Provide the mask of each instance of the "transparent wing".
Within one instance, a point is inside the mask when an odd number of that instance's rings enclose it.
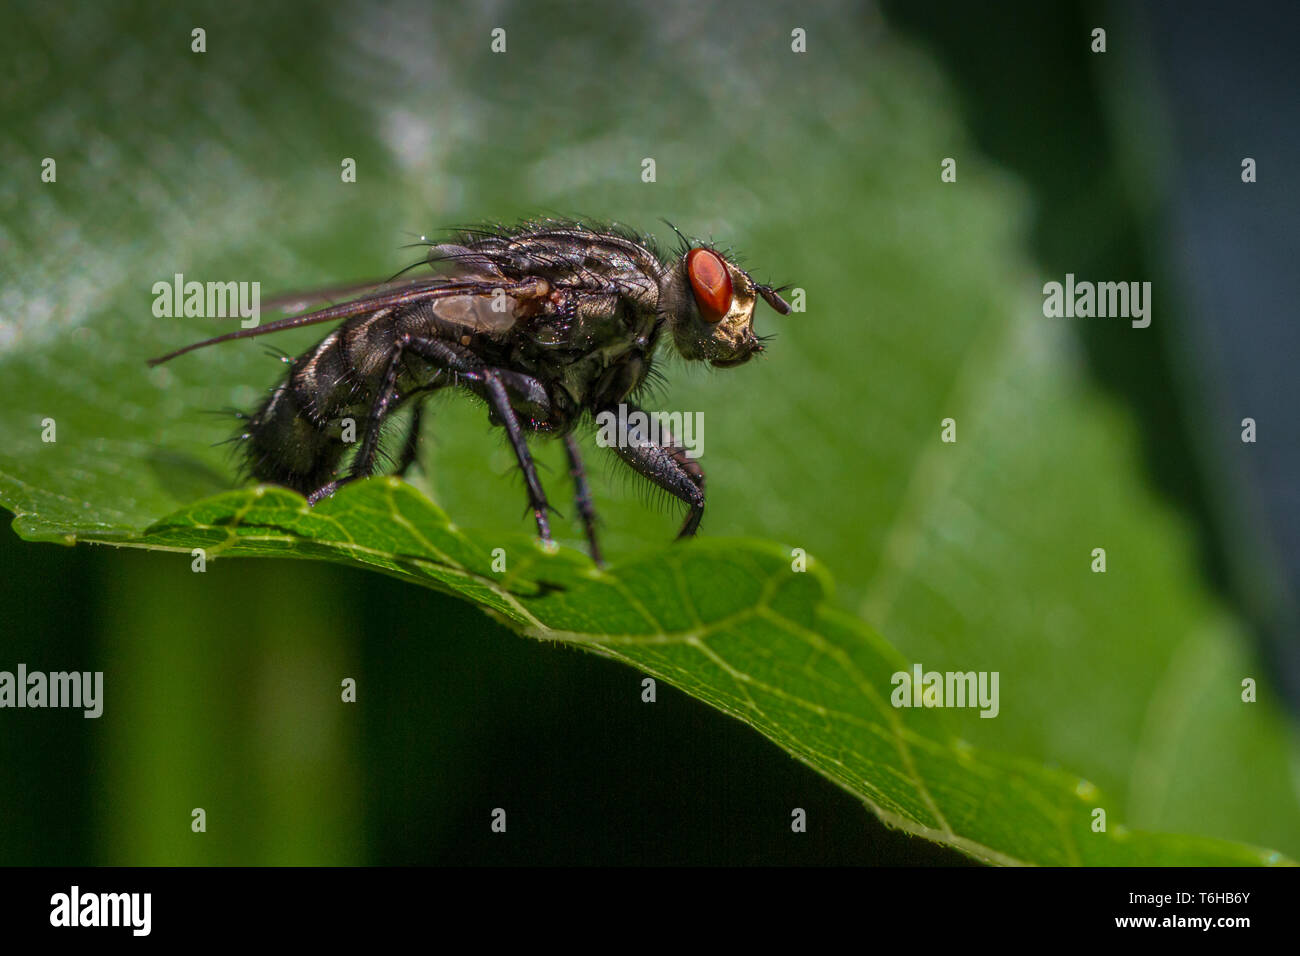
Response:
[[[524,303],[535,301],[549,294],[549,285],[543,280],[506,281],[480,276],[434,277],[383,283],[377,286],[358,286],[277,297],[267,305],[281,311],[293,311],[293,306],[304,307],[350,290],[361,293],[349,301],[200,341],[148,361],[152,367],[194,350],[230,340],[249,338],[308,325],[346,319],[390,309],[428,303],[439,317],[469,330],[500,333],[513,327]]]

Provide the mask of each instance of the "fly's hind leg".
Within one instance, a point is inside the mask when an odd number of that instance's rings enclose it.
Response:
[[[393,475],[403,476],[417,460],[422,421],[422,405],[416,403],[401,455]]]
[[[425,358],[437,366],[467,377],[477,375],[476,358],[439,342],[413,339],[409,336],[402,336],[395,345],[368,414],[361,445],[353,461],[349,475],[332,481],[312,492],[307,499],[309,505],[314,505],[324,498],[332,495],[343,485],[351,481],[369,476],[374,469],[382,423],[398,397],[396,388],[404,355],[408,349]],[[397,474],[404,472],[414,458],[419,434],[420,410],[417,404],[411,431],[407,439]]]
[[[370,475],[373,471],[381,425],[397,395],[396,386],[405,344],[400,341],[393,350],[380,385],[368,414],[361,445],[356,454],[348,476],[334,480],[312,492],[307,499],[309,505],[314,505],[322,499],[333,495],[343,484]]]

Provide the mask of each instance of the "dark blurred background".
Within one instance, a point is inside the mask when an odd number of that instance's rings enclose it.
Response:
[[[174,558],[141,552],[28,544],[0,533],[0,611],[6,661],[77,660],[109,672],[110,705],[99,721],[69,721],[52,712],[6,714],[0,745],[0,860],[5,864],[233,863],[960,863],[962,856],[884,829],[860,804],[750,730],[660,683],[654,721],[645,720],[637,672],[565,647],[517,638],[465,603],[379,576],[316,563],[279,562],[273,581],[257,561],[214,561],[205,578],[161,572]],[[1160,491],[1191,519],[1205,576],[1251,625],[1293,703],[1300,700],[1295,597],[1300,577],[1300,502],[1294,479],[1297,435],[1296,188],[1297,9],[1291,4],[884,3],[884,22],[939,59],[980,150],[1029,185],[1035,204],[1033,251],[1045,273],[1152,278],[1164,299],[1176,288],[1195,335],[1170,338],[1189,326],[1161,322],[1113,349],[1104,322],[1074,324],[1094,378],[1140,418],[1146,467]],[[157,843],[149,821],[117,818],[123,806],[163,813],[200,804],[209,813],[209,838],[200,859],[185,841]],[[269,719],[307,683],[358,677],[360,706]],[[1107,25],[1115,69],[1101,71],[1082,38],[1095,24]],[[1242,455],[1235,424],[1248,415],[1259,422],[1261,441]],[[488,833],[488,812],[499,805],[511,811],[508,840]],[[1245,155],[1257,159],[1261,183],[1244,188],[1233,173]],[[1136,138],[1167,160],[1154,169],[1127,145]],[[323,722],[342,746],[321,751],[310,746]],[[790,833],[791,806],[809,810],[809,833]],[[169,642],[132,640],[143,629],[173,633]],[[236,833],[221,825],[236,816],[247,824]]]

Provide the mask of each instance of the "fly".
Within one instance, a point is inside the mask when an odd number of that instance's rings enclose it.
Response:
[[[778,290],[758,282],[713,246],[686,241],[673,256],[661,256],[652,238],[613,227],[591,228],[575,221],[543,220],[512,226],[465,230],[430,246],[426,261],[436,274],[346,289],[345,302],[195,343],[148,362],[153,366],[204,346],[322,322],[343,321],[315,346],[291,361],[289,372],[238,433],[249,475],[296,490],[314,505],[347,482],[373,474],[385,419],[409,401],[415,412],[395,474],[402,475],[417,457],[421,400],[435,390],[459,386],[487,403],[490,423],[505,430],[520,468],[541,540],[550,543],[549,506],[526,441],[529,434],[563,438],[575,487],[575,498],[594,561],[601,562],[593,503],[574,432],[579,423],[628,403],[653,372],[657,349],[666,341],[684,358],[725,369],[739,366],[764,349],[752,326],[758,298],[783,315],[791,309]],[[653,443],[627,425],[630,414],[612,416],[621,424],[615,451],[629,467],[689,506],[678,538],[695,535],[705,507],[704,472],[666,430]],[[347,448],[340,422],[348,417],[358,423],[358,446],[345,474],[340,471]],[[279,303],[285,311],[300,311],[324,294],[309,294]]]

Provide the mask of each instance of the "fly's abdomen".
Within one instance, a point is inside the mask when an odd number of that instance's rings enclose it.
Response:
[[[332,480],[347,446],[331,432],[329,425],[316,422],[303,412],[297,392],[287,383],[279,386],[252,419],[247,430],[246,450],[249,470],[253,478],[286,486],[304,494],[308,494]]]
[[[344,436],[355,442],[365,422],[357,420],[349,430],[338,420],[353,407],[367,405],[369,390],[365,381],[358,382],[343,347],[341,330],[337,330],[295,363],[289,376],[273,392],[248,423],[246,451],[249,471],[255,479],[281,484],[307,495],[332,480],[351,443]]]

